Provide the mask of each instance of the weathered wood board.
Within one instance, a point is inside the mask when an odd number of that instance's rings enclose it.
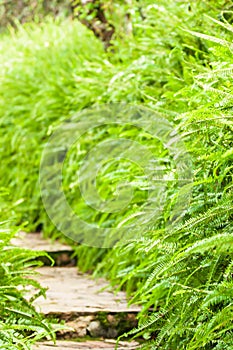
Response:
[[[40,251],[44,251],[50,253],[55,252],[72,251],[71,247],[65,244],[63,244],[58,241],[57,240],[53,241],[49,239],[44,239],[41,233],[26,233],[22,231],[16,235],[16,237],[11,240],[11,243],[16,246],[28,249]]]
[[[58,341],[55,346],[53,343],[47,342],[38,344],[34,346],[33,350],[53,350],[57,349],[64,350],[99,350],[103,349],[110,350],[114,350],[115,348],[115,341],[89,341],[83,342],[63,341]],[[134,342],[120,342],[118,347],[117,350],[132,350],[139,349],[139,347],[138,343]]]
[[[47,295],[47,299],[45,299],[41,296],[36,302],[37,307],[45,314],[49,314],[49,313],[69,315],[71,313],[80,315],[101,312],[115,313],[124,312],[132,312],[136,313],[140,311],[139,306],[134,306],[128,307],[126,297],[124,292],[118,292],[116,295],[109,290],[107,282],[102,279],[98,280],[92,279],[89,275],[78,272],[76,267],[43,267],[38,270],[40,274],[37,279],[43,287],[48,287]]]
[[[58,330],[57,335],[58,339],[63,339],[63,340],[89,337],[96,338],[113,339],[137,326],[137,315],[141,308],[136,305],[128,306],[126,296],[124,292],[113,293],[107,281],[103,279],[93,279],[90,275],[79,272],[76,267],[44,266],[38,269],[37,281],[45,288],[47,288],[46,299],[42,296],[35,300],[34,304],[37,310],[44,314],[46,317],[50,317],[65,321],[66,329]],[[34,233],[26,234],[21,232],[18,237],[11,241],[13,245],[29,249],[45,251],[50,255],[56,254],[57,258],[61,252],[72,252],[72,248],[64,244],[57,242],[52,242],[43,238],[41,234]],[[90,348],[88,342],[81,344],[68,342],[66,347],[66,342],[62,342],[62,346],[58,341],[56,348],[79,349],[78,346],[87,346],[80,349],[114,349],[111,343],[102,342],[98,343],[90,342]],[[54,348],[51,343],[45,343],[40,349],[45,350]],[[33,291],[29,291],[29,298]]]

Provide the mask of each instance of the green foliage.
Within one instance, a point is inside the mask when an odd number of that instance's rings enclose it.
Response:
[[[3,67],[0,77],[0,106],[1,116],[0,145],[2,156],[0,168],[4,176],[1,180],[1,186],[8,186],[18,222],[29,221],[28,229],[43,229],[45,233],[60,236],[46,216],[41,203],[38,182],[39,163],[44,144],[56,126],[77,112],[95,104],[118,102],[126,102],[145,105],[169,120],[181,136],[193,161],[194,180],[192,186],[192,197],[180,223],[167,229],[166,225],[177,194],[176,186],[169,188],[165,209],[153,223],[151,230],[143,231],[140,239],[132,240],[123,246],[121,241],[112,250],[107,250],[80,246],[76,248],[80,266],[87,270],[95,270],[95,274],[105,275],[116,285],[126,290],[132,301],[142,305],[142,311],[139,317],[139,327],[130,335],[142,335],[147,341],[145,347],[149,349],[232,349],[232,245],[233,238],[232,175],[232,125],[232,41],[231,10],[227,1],[162,1],[160,5],[148,0],[135,3],[132,12],[133,33],[129,40],[122,34],[113,41],[112,51],[105,53],[101,44],[83,27],[77,22],[48,22],[39,26],[32,25],[18,28],[18,33],[11,32],[10,45],[8,36],[2,37],[0,61]],[[99,213],[86,205],[78,193],[78,183],[75,175],[78,167],[89,150],[101,141],[124,135],[147,146],[163,161],[167,160],[168,154],[156,140],[127,125],[119,127],[115,126],[109,127],[100,127],[81,138],[78,146],[81,151],[77,156],[74,145],[67,158],[63,184],[69,202],[84,219],[102,226],[120,224],[130,217],[146,198],[145,183],[137,187],[132,205],[120,215]],[[101,171],[98,178],[99,192],[105,199],[113,194],[119,180],[134,181],[142,175],[136,165],[112,162]]]
[[[33,269],[41,264],[34,259],[46,254],[41,252],[39,253],[12,246],[10,241],[14,236],[16,231],[8,228],[9,222],[0,222],[0,348],[14,350],[27,349],[31,349],[31,344],[38,340],[48,336],[54,339],[54,332],[50,324],[44,319],[42,315],[37,312],[32,305],[32,302],[41,295],[45,296],[45,291],[34,278],[35,273]],[[30,289],[30,299],[28,292]]]
[[[112,37],[117,37],[132,34],[132,16],[131,12],[135,14],[135,4],[130,0],[120,0],[116,1],[110,0],[103,1],[99,0],[91,0],[87,1],[75,0],[70,0],[74,15],[76,17],[84,24],[94,32],[96,36],[101,38],[101,40],[108,44],[111,41]]]
[[[30,218],[31,229],[35,229],[41,225],[41,220],[46,220],[41,204],[38,177],[41,152],[47,139],[56,125],[61,121],[66,119],[76,111],[95,102],[105,90],[105,81],[109,75],[108,71],[112,65],[105,58],[101,45],[77,22],[72,24],[68,20],[63,23],[58,22],[54,25],[51,21],[41,26],[31,25],[19,28],[17,33],[12,32],[11,37],[12,44],[9,48],[9,41],[8,36],[4,36],[0,44],[2,53],[0,60],[2,65],[1,76],[1,89],[0,108],[2,117],[0,121],[1,128],[0,132],[1,136],[0,146],[2,155],[1,172],[5,174],[1,184],[8,188],[12,196],[11,200],[13,203],[18,202],[18,210],[20,223]],[[6,99],[9,103],[5,103]]]

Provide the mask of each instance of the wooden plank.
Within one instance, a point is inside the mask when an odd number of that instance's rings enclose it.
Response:
[[[45,251],[49,253],[64,252],[68,251],[70,252],[74,250],[69,246],[65,244],[63,244],[57,241],[57,240],[53,241],[49,239],[44,239],[42,235],[42,233],[26,233],[22,231],[18,233],[16,237],[12,239],[11,244],[22,248],[31,249],[29,250]]]
[[[70,314],[70,313],[82,315],[100,312],[114,313],[125,312],[134,312],[136,313],[140,311],[140,307],[136,306],[132,306],[128,307],[126,297],[124,292],[119,292],[115,295],[109,289],[108,284],[104,279],[94,280],[89,275],[78,272],[77,267],[43,267],[37,270],[40,274],[37,279],[43,287],[48,288],[47,294],[47,298],[39,297],[35,303],[42,313],[47,314]]]
[[[89,275],[78,272],[77,268],[71,267],[43,267],[38,269],[40,275],[36,278],[43,287],[48,288],[45,299],[41,295],[34,303],[37,309],[45,315],[62,320],[65,320],[66,324],[69,328],[58,332],[58,336],[63,339],[71,339],[89,336],[96,338],[115,338],[137,326],[137,314],[140,310],[140,307],[135,305],[128,307],[125,292],[120,292],[116,294],[109,290],[108,284],[104,279],[94,280]]]
[[[110,350],[114,350],[115,348],[115,341],[107,340],[103,341],[88,341],[84,342],[62,341],[57,341],[56,345],[52,344],[54,343],[46,342],[34,345],[33,350],[53,350],[57,349],[64,350],[99,350],[103,349]],[[121,350],[132,350],[139,349],[139,346],[137,342],[120,342],[118,348],[116,349]]]
[[[73,250],[69,245],[63,244],[56,240],[54,241],[48,239],[44,239],[42,233],[27,233],[20,231],[16,237],[11,240],[11,244],[18,247],[32,250],[43,251],[47,252],[51,256],[54,261],[54,266],[75,266],[77,262],[76,263],[76,258],[73,257]],[[37,258],[40,260],[46,265],[51,266],[51,260],[45,256]]]
[[[110,290],[108,282],[103,279],[95,280],[87,274],[80,273],[76,267],[49,267],[45,266],[38,269],[38,273],[37,280],[43,287],[47,288],[46,299],[42,296],[35,300],[34,304],[37,310],[46,316],[64,320],[67,328],[59,331],[58,334],[59,339],[71,339],[88,337],[97,338],[115,338],[137,326],[137,315],[141,310],[140,306],[135,305],[128,307],[128,303],[124,292],[119,292],[115,294]],[[59,253],[65,251],[72,254],[72,248],[58,242],[53,242],[43,239],[42,234],[26,234],[22,232],[12,243],[17,246],[32,249],[46,251],[54,258],[54,253],[59,259]],[[57,263],[59,266],[64,264]],[[30,299],[31,291],[28,296]]]

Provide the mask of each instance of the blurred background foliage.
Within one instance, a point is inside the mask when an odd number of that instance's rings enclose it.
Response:
[[[38,22],[42,20],[45,16],[50,14],[55,17],[60,16],[69,16],[72,12],[71,6],[69,0],[0,0],[0,27],[2,32],[8,25],[14,26],[17,23],[22,23],[34,21]]]

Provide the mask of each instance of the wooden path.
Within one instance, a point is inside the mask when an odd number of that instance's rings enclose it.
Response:
[[[88,341],[84,342],[64,341],[57,341],[57,345],[53,345],[50,343],[45,343],[38,345],[36,345],[34,349],[37,350],[56,350],[54,349],[63,350],[100,350],[104,349],[109,350],[115,350],[115,341],[110,341],[105,340],[101,341]],[[120,342],[119,346],[118,346],[117,350],[133,350],[138,349],[138,344],[135,342]]]
[[[57,349],[72,350],[85,350],[89,349],[98,350],[104,349],[109,350],[115,350],[116,337],[133,328],[137,325],[136,314],[140,311],[140,307],[136,306],[128,307],[125,293],[121,292],[114,294],[110,289],[107,282],[104,279],[94,280],[87,274],[80,273],[74,265],[74,261],[72,258],[72,250],[69,246],[43,239],[41,235],[37,233],[27,234],[21,233],[18,238],[13,239],[12,244],[18,246],[35,250],[42,250],[48,252],[55,260],[57,266],[52,267],[48,266],[44,266],[38,269],[39,273],[37,279],[43,287],[48,288],[46,300],[41,296],[35,302],[35,307],[47,317],[64,320],[65,324],[69,329],[58,332],[57,337],[59,339],[55,345],[50,342],[39,343],[35,346],[34,350],[53,350]],[[119,343],[118,350],[131,350],[140,348],[138,342],[128,342],[124,341]]]

